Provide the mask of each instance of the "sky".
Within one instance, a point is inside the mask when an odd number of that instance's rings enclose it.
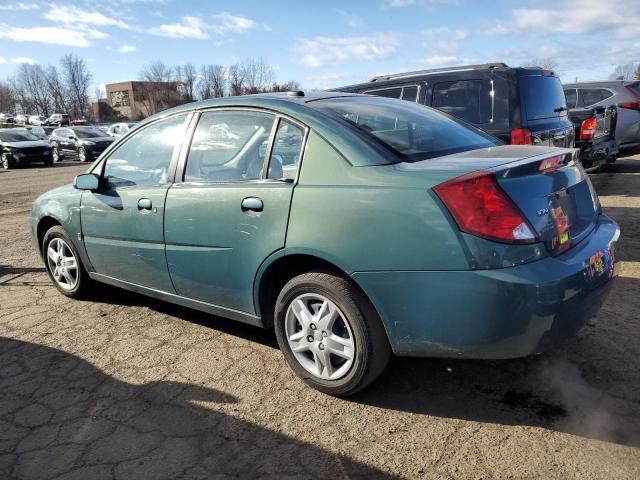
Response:
[[[557,65],[555,70],[564,81],[607,79],[617,65],[640,61],[640,0],[521,0],[517,1],[429,0],[307,1],[177,0],[80,0],[72,1],[0,0],[0,81],[10,77],[21,63],[55,64],[64,54],[71,53],[84,58],[93,77],[94,88],[109,83],[137,79],[144,66],[158,59],[170,65],[183,63],[231,65],[244,59],[261,57],[273,67],[277,81],[297,80],[305,89],[328,88],[365,81],[378,74],[478,63],[504,62],[511,66],[520,66],[551,58]]]

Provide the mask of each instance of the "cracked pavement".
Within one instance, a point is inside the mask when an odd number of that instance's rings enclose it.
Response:
[[[591,176],[606,212],[619,222],[623,233],[620,272],[607,303],[592,322],[563,347],[535,358],[494,362],[415,359],[393,359],[384,375],[367,390],[348,400],[334,399],[306,387],[290,372],[276,346],[273,333],[102,285],[89,301],[72,301],[54,289],[30,240],[27,221],[32,200],[42,192],[69,181],[87,167],[68,160],[49,168],[31,167],[0,172],[0,479],[325,478],[479,478],[640,479],[640,157],[619,160],[615,173]]]

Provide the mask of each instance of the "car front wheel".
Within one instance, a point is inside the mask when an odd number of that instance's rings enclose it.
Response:
[[[86,151],[84,147],[79,147],[78,152],[78,158],[80,162],[86,162],[88,159]]]
[[[53,161],[54,162],[56,163],[60,161],[60,156],[59,151],[57,147],[53,147],[52,150],[51,154]]]
[[[42,246],[43,256],[48,273],[54,284],[59,291],[65,295],[72,298],[80,298],[86,294],[90,287],[91,281],[72,242],[67,235],[64,229],[60,226],[54,226],[45,233]]]
[[[381,320],[362,293],[348,280],[328,272],[318,271],[303,274],[291,279],[283,288],[276,301],[274,321],[278,343],[288,364],[305,383],[325,393],[337,396],[349,396],[366,387],[382,373],[390,356],[390,347]]]

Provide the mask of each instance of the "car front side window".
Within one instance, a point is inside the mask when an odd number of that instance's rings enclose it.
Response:
[[[142,130],[133,136],[111,153],[106,162],[103,175],[110,187],[135,186],[152,186],[167,183],[169,168],[176,148],[182,143],[187,115],[179,115],[156,123]]]

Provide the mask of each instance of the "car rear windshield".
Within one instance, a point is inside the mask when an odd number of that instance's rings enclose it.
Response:
[[[90,127],[88,128],[78,128],[74,129],[75,132],[78,138],[87,138],[104,137],[105,133],[96,128]]]
[[[357,128],[359,132],[381,144],[406,161],[414,161],[499,145],[499,140],[461,121],[428,107],[405,101],[368,96],[354,97],[333,98],[311,102],[309,105],[346,122]]]
[[[0,139],[4,142],[14,142],[33,141],[40,139],[29,132],[25,131],[23,132],[15,131],[0,131]]]
[[[522,96],[524,100],[527,120],[533,120],[563,116],[567,116],[567,104],[563,88],[558,77],[547,75],[540,74],[536,75],[526,75],[522,76],[521,87]]]

